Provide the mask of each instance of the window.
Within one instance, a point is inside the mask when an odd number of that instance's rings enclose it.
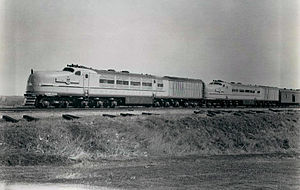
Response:
[[[81,71],[76,71],[75,74],[76,75],[80,76],[81,75]]]
[[[260,92],[261,91],[257,91],[258,95]]]
[[[232,89],[232,92],[238,92],[238,89]]]
[[[244,92],[244,89],[240,89],[239,92]]]
[[[152,87],[152,83],[143,82],[142,85],[143,86],[145,86]]]
[[[136,82],[132,81],[131,80],[130,85],[135,86],[140,86],[141,83],[140,82]]]
[[[99,82],[101,83],[114,84],[114,80],[102,79],[100,79]]]
[[[246,93],[249,93],[251,91],[249,90],[245,90]]]
[[[157,86],[162,88],[163,86],[163,84],[162,83],[158,83]]]
[[[107,83],[110,84],[114,84],[115,83],[114,80],[107,80]]]
[[[73,68],[69,68],[67,67],[63,69],[63,71],[72,72],[73,74],[74,70]]]
[[[129,81],[116,80],[118,81],[116,83],[119,85],[129,85]]]
[[[88,78],[88,74],[85,74],[85,78]]]
[[[218,82],[212,82],[208,84],[214,85],[218,85],[222,86],[222,84]],[[225,86],[225,85],[224,84],[224,86]]]
[[[99,82],[102,83],[106,83],[108,81],[105,79],[100,79]]]

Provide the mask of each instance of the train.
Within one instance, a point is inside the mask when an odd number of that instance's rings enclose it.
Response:
[[[143,74],[131,73],[128,71],[116,71],[112,69],[104,70],[99,70],[80,65],[71,64],[59,71],[34,71],[32,70],[27,82],[25,97],[25,106],[32,106],[40,108],[55,107],[93,107],[98,108],[103,107],[130,106],[179,107],[179,106],[188,107],[204,106],[208,107],[253,106],[259,107],[270,106],[281,106],[300,105],[300,89],[282,89],[275,87],[256,85],[251,85],[220,80],[214,80],[206,85],[201,79],[184,78],[169,76],[156,76],[148,74]]]

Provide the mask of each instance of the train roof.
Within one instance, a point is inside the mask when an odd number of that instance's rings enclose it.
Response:
[[[83,69],[87,69],[95,72],[99,74],[116,74],[125,76],[138,77],[152,78],[159,79],[165,79],[181,81],[185,81],[200,82],[204,82],[200,79],[196,79],[186,78],[179,77],[167,76],[161,77],[153,75],[147,74],[140,73],[142,74],[135,73],[131,73],[128,71],[116,71],[112,69],[105,70],[101,70],[93,69],[93,68],[80,65],[76,65],[72,64],[71,65],[67,65],[67,67],[79,68]]]
[[[284,88],[280,88],[281,91],[287,91],[300,92],[300,89],[290,89]]]
[[[274,87],[262,85],[258,85],[254,84],[255,85],[251,84],[244,84],[240,82],[229,82],[221,80],[213,80],[212,84],[213,83],[224,83],[237,86],[253,87],[257,87],[268,88],[277,88],[279,87]]]
[[[86,67],[81,65],[77,65],[71,64],[72,65],[67,65],[67,67],[79,68],[83,69],[87,69],[95,72],[99,74],[116,74],[125,76],[138,77],[153,78],[158,79],[162,79],[162,77],[155,76],[155,75],[146,74],[140,73],[142,74],[136,73],[131,73],[128,71],[116,71],[112,69],[104,70],[102,70],[94,69],[90,67]]]
[[[204,82],[200,79],[183,78],[179,77],[167,76],[162,77],[170,80],[184,81],[199,82]]]

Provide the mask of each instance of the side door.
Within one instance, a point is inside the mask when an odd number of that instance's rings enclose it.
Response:
[[[90,79],[89,81],[90,77],[90,74],[87,72],[83,72],[83,76],[82,74],[83,80],[83,95],[85,96],[89,96],[89,87]]]
[[[152,97],[155,98],[156,98],[157,94],[156,90],[157,92],[157,79],[152,79],[152,85],[153,83],[152,88]]]

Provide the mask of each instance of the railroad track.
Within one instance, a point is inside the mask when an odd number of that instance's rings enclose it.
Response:
[[[171,110],[177,109],[182,109],[186,110],[190,109],[193,110],[197,109],[204,110],[241,110],[239,109],[246,110],[268,110],[272,109],[279,110],[287,110],[291,109],[292,110],[296,109],[300,109],[300,107],[273,107],[267,108],[247,107],[208,107],[210,108],[204,107],[174,107],[167,107],[169,108],[163,107],[128,107],[128,106],[112,108],[76,108],[72,107],[66,108],[43,108],[27,107],[21,106],[23,107],[12,107],[0,108],[0,112],[23,112],[30,111],[34,112],[47,111],[51,112],[70,111],[95,111],[100,110],[98,111],[111,110],[120,111],[124,110],[128,111],[149,110],[166,110],[170,109]]]
[[[88,111],[105,110],[121,110],[130,109],[132,108],[128,107],[124,107],[110,108],[76,108],[72,107],[66,108],[43,108],[25,107],[12,107],[10,108],[0,108],[0,113],[1,111],[14,112],[32,111],[36,112],[43,111]],[[141,109],[141,107],[134,107],[133,109]],[[143,109],[146,109],[144,106]]]

